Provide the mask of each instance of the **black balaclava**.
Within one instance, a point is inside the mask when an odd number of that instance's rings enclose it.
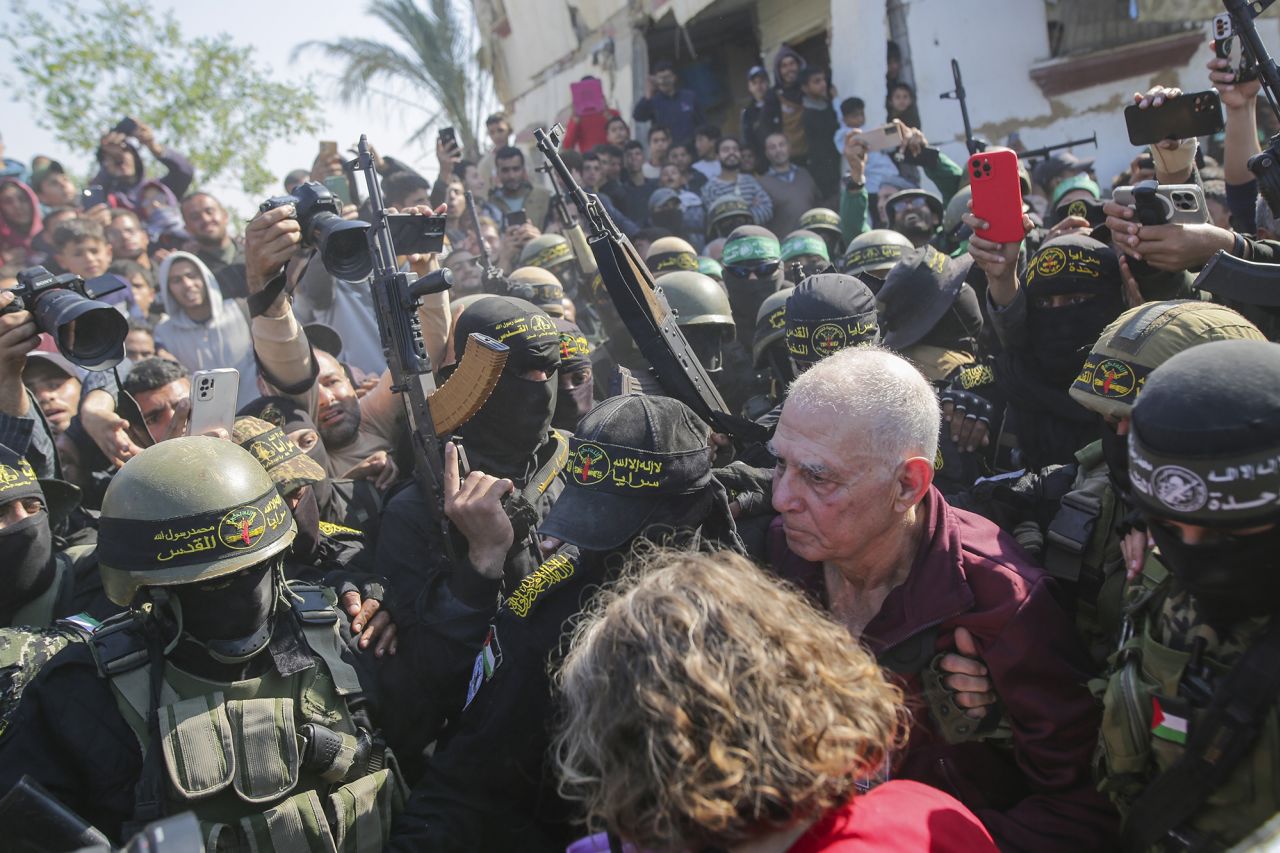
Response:
[[[532,303],[512,297],[494,296],[477,301],[465,309],[458,319],[455,331],[455,356],[461,360],[469,333],[480,332],[510,347],[505,368],[493,392],[480,409],[459,431],[469,451],[473,451],[498,470],[485,472],[522,479],[534,453],[546,438],[557,402],[558,382],[556,372],[560,366],[560,335],[552,319]],[[545,370],[549,375],[545,382],[520,378],[528,370]]]
[[[0,530],[0,608],[0,625],[7,625],[15,613],[47,590],[55,575],[49,512],[43,509],[18,522]],[[38,499],[47,506],[46,496],[30,463],[22,456],[4,445],[0,445],[0,469],[5,474],[0,480],[0,504],[27,499]]]
[[[784,271],[780,260],[781,246],[776,236],[768,229],[755,225],[743,225],[734,229],[726,240],[722,256],[723,275],[736,328],[742,341],[749,344],[760,305],[770,294],[778,290],[784,278]],[[733,269],[737,267],[752,267],[770,263],[774,268],[767,277],[754,279],[740,276]]]
[[[1200,612],[1213,624],[1228,624],[1242,619],[1280,611],[1280,474],[1275,461],[1280,457],[1280,346],[1260,341],[1227,340],[1193,346],[1175,355],[1151,372],[1133,406],[1129,439],[1131,500],[1148,517],[1148,529],[1161,553],[1161,560],[1179,584],[1192,595]],[[1215,536],[1205,544],[1185,544],[1168,521],[1214,529]],[[1236,532],[1270,525],[1271,529],[1245,536]]]
[[[1023,354],[1031,371],[1046,383],[1065,392],[1079,372],[1087,352],[1106,326],[1125,309],[1117,257],[1112,249],[1088,236],[1068,235],[1047,242],[1032,258],[1027,268],[1026,283],[1028,344]],[[1092,294],[1092,298],[1080,304],[1056,308],[1037,307],[1036,298],[1070,293]]]
[[[55,570],[48,513],[42,510],[0,531],[0,565],[3,569],[4,584],[0,584],[0,625],[8,625],[11,618],[21,607],[29,603],[47,590],[54,578]]]
[[[560,336],[560,376],[570,375],[584,368],[592,368],[590,344],[577,325],[561,318],[553,318]],[[581,417],[589,411],[594,403],[594,382],[588,381],[567,392],[562,389],[558,392],[552,426],[572,432]]]
[[[293,554],[303,562],[310,562],[315,556],[321,543],[320,522],[320,509],[314,484],[302,487],[299,501],[292,511],[297,529],[297,534],[291,548]]]

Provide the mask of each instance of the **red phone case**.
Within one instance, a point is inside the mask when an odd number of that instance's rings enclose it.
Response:
[[[968,166],[972,196],[972,210],[975,216],[986,221],[990,228],[976,232],[979,237],[999,243],[1021,242],[1024,236],[1022,220],[1023,206],[1017,154],[1009,149],[991,149],[970,156]]]

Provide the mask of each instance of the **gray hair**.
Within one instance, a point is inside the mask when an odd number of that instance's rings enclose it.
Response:
[[[855,347],[842,350],[820,361],[794,381],[790,387],[785,405],[799,407],[818,414],[827,413],[858,433],[863,451],[895,464],[908,457],[920,456],[932,461],[936,458],[941,414],[937,396],[932,386],[911,363],[886,349],[878,347]]]

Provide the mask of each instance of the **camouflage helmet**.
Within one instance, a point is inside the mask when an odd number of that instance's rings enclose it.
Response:
[[[564,292],[562,284],[555,274],[545,268],[537,266],[523,266],[513,271],[507,278],[507,289],[508,295],[531,302],[541,308],[552,316],[563,316],[563,304]]]
[[[254,456],[232,442],[201,435],[168,440],[147,448],[123,466],[110,483],[102,503],[99,531],[98,554],[104,590],[111,602],[128,607],[140,588],[174,586],[206,581],[257,566],[287,551],[297,535],[292,514],[268,473]]]
[[[819,207],[811,209],[802,214],[797,223],[797,228],[811,231],[823,235],[830,234],[838,240],[843,240],[839,214],[828,208]]]
[[[655,276],[680,270],[698,271],[698,258],[696,250],[685,240],[674,236],[660,237],[651,243],[645,258],[646,265]]]
[[[759,368],[764,366],[768,348],[775,343],[783,341],[785,337],[785,311],[787,299],[793,290],[791,286],[767,295],[758,308],[752,347],[754,367]]]
[[[744,216],[754,223],[754,217],[749,206],[746,201],[736,194],[731,193],[723,196],[715,201],[708,210],[708,231],[712,230],[726,220],[735,217]]]
[[[942,226],[944,235],[951,235],[961,226],[963,214],[967,211],[969,202],[972,197],[972,188],[966,185],[959,190],[946,205],[942,219]]]
[[[1070,396],[1081,405],[1104,416],[1125,417],[1129,415],[1148,374],[1173,356],[1196,345],[1223,340],[1265,340],[1264,335],[1242,315],[1227,307],[1197,300],[1150,302],[1126,311],[1105,328],[1070,388]]]
[[[720,325],[725,327],[726,336],[733,337],[735,326],[728,297],[722,285],[708,276],[692,271],[678,271],[659,276],[655,283],[662,291],[671,307],[675,311],[678,325],[682,326],[705,325]]]
[[[883,279],[905,253],[911,251],[914,247],[910,240],[899,232],[886,229],[876,229],[858,235],[850,244],[844,255],[841,264],[845,274],[856,276],[865,273]]]
[[[565,262],[574,260],[575,256],[571,245],[565,237],[559,234],[542,234],[528,242],[520,253],[519,263],[521,267],[531,266],[546,269],[552,269]]]

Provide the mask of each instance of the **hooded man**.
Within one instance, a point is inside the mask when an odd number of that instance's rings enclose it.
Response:
[[[182,198],[194,179],[194,168],[183,155],[158,143],[151,128],[139,122],[132,136],[126,137],[123,133],[112,131],[103,136],[96,156],[100,167],[99,172],[87,183],[102,186],[117,199],[117,205],[137,209],[142,205],[141,190],[147,175],[141,154],[143,146],[167,169],[166,174],[160,179],[176,198]]]
[[[576,834],[575,810],[555,792],[555,779],[546,765],[553,709],[549,681],[561,655],[561,637],[598,589],[614,578],[638,539],[673,540],[690,547],[742,549],[728,506],[727,493],[711,470],[710,430],[686,405],[666,397],[627,395],[599,402],[581,422],[572,440],[565,491],[540,528],[544,534],[567,544],[508,594],[479,637],[484,643],[474,658],[471,679],[458,685],[463,710],[450,723],[393,831],[389,851],[435,849],[563,851]],[[494,819],[494,803],[501,803],[501,819]]]
[[[162,346],[191,371],[206,369],[233,367],[240,372],[237,408],[258,397],[257,379],[258,371],[254,356],[254,345],[246,305],[231,298],[224,298],[218,280],[199,258],[187,252],[174,252],[165,258],[158,273],[161,302],[168,317],[155,328],[157,346]]]
[[[43,228],[41,207],[35,192],[28,186],[15,178],[0,179],[0,257],[25,265],[31,262],[32,241]]]

